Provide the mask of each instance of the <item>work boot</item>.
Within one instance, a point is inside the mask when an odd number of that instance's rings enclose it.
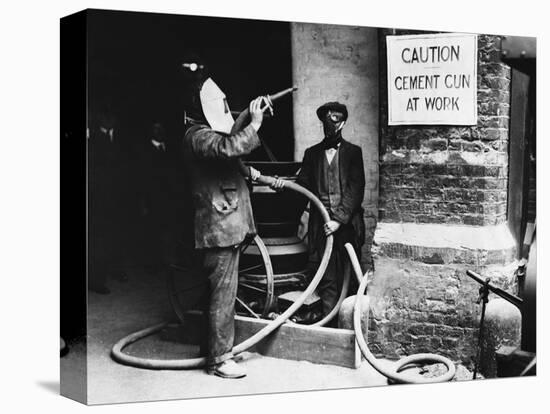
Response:
[[[216,375],[223,378],[227,378],[232,379],[241,378],[246,376],[245,370],[241,367],[233,360],[229,359],[219,364],[209,367],[207,371],[209,375]]]

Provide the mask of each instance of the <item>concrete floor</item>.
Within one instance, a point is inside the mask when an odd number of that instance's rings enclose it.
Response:
[[[249,375],[244,379],[230,380],[208,375],[202,370],[156,371],[136,368],[120,365],[111,359],[110,350],[114,343],[130,333],[163,321],[176,319],[169,303],[164,279],[136,270],[130,272],[130,280],[125,283],[110,281],[111,295],[89,294],[87,387],[89,404],[100,404],[205,397],[330,389],[386,385],[388,381],[365,362],[358,370],[328,365],[313,364],[305,361],[292,361],[266,357],[253,353],[245,353],[242,363]],[[196,356],[196,347],[180,344],[157,335],[129,347],[127,353],[154,358],[183,358]],[[70,353],[60,361],[62,370],[74,367],[85,352],[84,346],[73,344]],[[77,374],[69,384],[62,384],[62,389],[78,388],[82,383]]]

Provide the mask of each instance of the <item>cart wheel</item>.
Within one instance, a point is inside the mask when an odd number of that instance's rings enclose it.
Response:
[[[239,286],[236,301],[236,306],[237,310],[241,310],[257,318],[266,317],[270,311],[274,301],[274,281],[273,270],[269,254],[265,245],[260,237],[257,234],[255,237],[245,240],[240,247]],[[257,302],[250,307],[246,300],[251,297],[257,298]]]
[[[170,264],[167,274],[167,287],[170,303],[179,320],[183,323],[185,319],[185,312],[196,308],[200,300],[204,298],[208,288],[207,280],[204,279],[197,267],[182,267],[175,264]]]

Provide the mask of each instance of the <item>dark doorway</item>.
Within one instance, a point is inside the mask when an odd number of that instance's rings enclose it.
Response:
[[[512,66],[510,110],[510,143],[508,209],[508,223],[518,245],[518,257],[525,257],[528,253],[525,248],[531,243],[524,238],[533,232],[531,228],[536,221],[536,59],[511,59],[507,62]]]
[[[130,150],[141,140],[152,119],[164,121],[173,140],[181,134],[183,113],[179,67],[182,57],[191,51],[199,54],[210,66],[213,78],[226,94],[232,111],[241,110],[256,96],[275,92],[292,86],[290,39],[290,23],[281,22],[145,13],[91,10],[89,14],[88,38],[89,92],[90,105],[107,100],[117,114]],[[265,122],[261,131],[262,137],[272,150],[278,160],[292,160],[293,145],[292,104],[290,99],[276,107],[276,117]],[[250,157],[255,160],[267,160],[266,154],[260,149]]]
[[[511,36],[502,41],[503,59],[511,68],[510,125],[508,212],[508,223],[518,246],[518,258],[528,259],[525,272],[518,270],[519,291],[524,303],[522,307],[522,349],[531,352],[536,352],[536,250],[536,191],[536,39],[532,38]]]
[[[292,87],[290,23],[251,20],[98,10],[89,10],[87,22],[88,68],[88,125],[93,125],[95,113],[109,112],[115,118],[116,166],[108,171],[95,166],[92,152],[88,151],[90,187],[90,239],[97,242],[101,237],[115,244],[107,251],[121,250],[116,257],[122,267],[147,264],[155,265],[158,247],[152,241],[161,238],[155,234],[156,223],[143,206],[155,194],[153,204],[168,206],[158,218],[168,222],[167,226],[178,243],[193,235],[188,218],[192,216],[178,146],[184,131],[183,119],[185,96],[181,65],[190,54],[197,54],[208,64],[212,77],[225,93],[232,111],[241,111],[255,97]],[[260,134],[278,160],[292,160],[294,149],[292,99],[283,101],[275,107],[275,117],[264,121]],[[169,167],[155,168],[143,161],[143,147],[150,143],[153,123],[161,123],[164,128],[166,141],[173,149]],[[268,160],[267,153],[260,147],[248,157],[252,160],[261,161]],[[159,173],[163,184],[170,180],[167,191],[158,192]],[[105,243],[96,242],[97,250],[105,249]]]

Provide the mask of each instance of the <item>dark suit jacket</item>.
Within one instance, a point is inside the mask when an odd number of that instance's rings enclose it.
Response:
[[[141,205],[147,208],[152,219],[156,222],[167,224],[172,221],[171,212],[171,207],[174,201],[173,188],[175,185],[175,161],[173,157],[172,147],[165,143],[165,150],[157,149],[150,140],[139,148],[138,162],[139,162],[138,168],[139,178],[137,189]]]
[[[109,229],[114,226],[118,226],[121,214],[123,210],[124,194],[124,186],[126,182],[126,171],[122,147],[117,134],[112,142],[109,135],[97,129],[91,129],[88,141],[88,179],[89,201],[91,226]]]
[[[250,125],[238,132],[230,135],[222,134],[214,131],[205,125],[195,125],[186,132],[183,143],[184,161],[189,176],[194,208],[195,248],[225,247],[241,243],[247,235],[252,235],[256,232],[253,217],[248,187],[241,171],[241,164],[239,157],[246,155],[259,146],[260,142],[256,132]]]
[[[365,180],[363,164],[362,151],[360,147],[342,139],[341,143],[338,149],[339,170],[342,198],[340,204],[331,215],[331,219],[338,221],[342,224],[337,238],[340,243],[351,242],[358,252],[364,243],[365,235],[365,228],[363,216],[362,202],[364,197]],[[323,157],[326,157],[324,146],[320,143],[308,148],[305,152],[301,170],[297,179],[297,183],[307,188],[318,197],[320,193],[320,178],[323,171]],[[310,252],[314,258],[320,255],[323,251],[325,238],[323,228],[323,220],[316,208],[312,208],[309,215],[308,234]]]

